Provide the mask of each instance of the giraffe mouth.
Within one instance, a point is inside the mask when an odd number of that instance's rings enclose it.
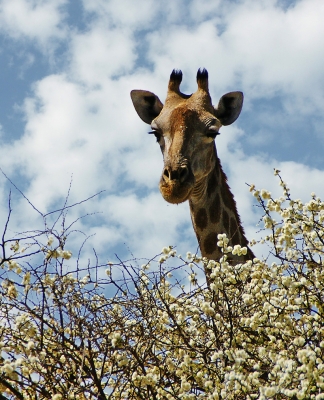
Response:
[[[165,200],[170,203],[174,204],[178,204],[184,202],[190,198],[192,191],[194,187],[194,180],[190,179],[185,182],[180,181],[175,179],[171,180],[166,180],[162,177],[160,181],[159,188],[162,195]]]
[[[188,187],[188,185],[179,185],[178,182],[170,182],[166,184],[160,183],[159,187],[162,195],[164,199],[165,200],[170,203],[174,204],[178,204],[184,202],[189,199],[193,188],[193,184]]]

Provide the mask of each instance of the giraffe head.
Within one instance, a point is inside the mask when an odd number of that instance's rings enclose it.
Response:
[[[217,107],[213,107],[208,88],[208,72],[204,69],[198,70],[197,77],[198,90],[191,95],[186,95],[180,92],[180,85],[182,78],[182,72],[173,70],[170,76],[167,95],[164,106],[157,96],[151,92],[143,90],[132,90],[131,96],[135,109],[142,120],[151,125],[152,131],[148,133],[154,134],[160,146],[163,155],[164,165],[159,185],[161,193],[165,200],[171,203],[180,203],[189,199],[199,189],[199,185],[215,166],[215,148],[214,139],[219,134],[219,130],[222,125],[229,125],[237,119],[241,111],[243,102],[243,94],[239,92],[231,92],[222,96]]]

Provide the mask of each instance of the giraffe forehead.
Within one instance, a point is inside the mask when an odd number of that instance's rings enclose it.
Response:
[[[218,120],[215,116],[212,109],[206,109],[202,107],[197,107],[193,108],[189,103],[177,107],[170,112],[169,117],[169,127],[174,131],[179,130],[187,131],[198,130],[204,127],[209,124],[217,125],[222,126]]]
[[[170,116],[170,130],[174,132],[179,131],[186,132],[188,129],[193,130],[198,127],[197,126],[201,124],[199,112],[191,109],[186,106],[181,106],[183,107],[178,107],[173,110]]]
[[[194,132],[202,128],[204,124],[204,118],[198,110],[190,108],[187,104],[182,104],[174,108],[166,107],[162,110],[159,116],[154,120],[152,125],[156,126],[163,131],[166,136],[173,138],[176,136],[187,137],[188,135],[192,137]]]

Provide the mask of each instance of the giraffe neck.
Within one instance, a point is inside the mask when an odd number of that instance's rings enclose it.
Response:
[[[189,201],[192,222],[199,244],[202,256],[212,260],[219,260],[223,255],[220,248],[217,245],[217,235],[221,233],[225,233],[229,239],[229,245],[233,246],[237,244],[244,246],[248,245],[236,206],[234,198],[227,183],[227,178],[221,167],[220,161],[217,156],[215,147],[213,154],[214,160],[214,167],[210,173],[202,180],[196,183],[193,193]],[[243,262],[254,256],[249,248],[246,256],[231,256],[230,258],[238,262]]]

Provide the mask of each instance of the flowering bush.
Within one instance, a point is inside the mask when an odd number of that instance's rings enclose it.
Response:
[[[218,245],[222,248],[223,256],[220,260],[208,261],[190,253],[185,260],[171,247],[164,248],[162,253],[140,267],[122,263],[89,266],[84,270],[72,268],[73,258],[61,236],[55,236],[56,248],[51,237],[39,248],[44,262],[36,268],[17,259],[21,242],[12,241],[12,255],[1,262],[4,273],[8,276],[1,285],[0,344],[2,352],[2,363],[0,367],[0,398],[9,399],[274,399],[324,399],[324,271],[322,257],[324,249],[324,204],[314,193],[306,204],[291,198],[289,189],[276,170],[283,188],[283,197],[275,200],[267,190],[257,190],[252,184],[250,189],[262,210],[265,236],[261,241],[269,246],[271,265],[256,258],[243,264],[232,265],[228,256],[232,254],[246,254],[247,249],[239,246],[229,247],[226,235],[218,235]],[[198,276],[204,271],[209,272],[209,285],[199,282]],[[176,267],[171,267],[170,259],[179,261]],[[187,282],[183,277],[183,270],[187,271]]]

